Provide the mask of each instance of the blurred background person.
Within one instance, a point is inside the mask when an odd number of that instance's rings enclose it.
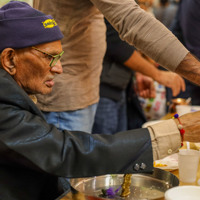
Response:
[[[200,1],[198,0],[181,0],[180,3],[175,20],[174,21],[171,28],[172,31],[183,44],[189,49],[191,53],[197,57],[199,60],[200,58],[200,11],[199,13],[200,7]],[[191,97],[191,104],[194,105],[200,105],[200,87],[187,80],[185,80],[186,84],[186,91],[181,93],[176,97],[174,98],[186,98],[186,99]],[[171,91],[167,91],[168,95],[168,99],[169,101],[173,98],[171,94]]]
[[[178,3],[171,0],[159,0],[158,6],[154,6],[153,8],[153,12],[156,18],[161,22],[168,28],[170,28],[171,24],[175,17],[178,7]]]

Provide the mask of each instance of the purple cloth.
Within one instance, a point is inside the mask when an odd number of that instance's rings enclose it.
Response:
[[[60,30],[54,19],[50,15],[46,15],[43,13],[33,8],[28,4],[24,2],[12,1],[0,8],[0,52],[6,48],[15,48],[13,49],[23,48],[53,41],[60,40],[64,37]]]

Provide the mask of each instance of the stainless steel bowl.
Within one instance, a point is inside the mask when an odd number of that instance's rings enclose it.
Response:
[[[179,181],[177,177],[170,172],[155,168],[153,174],[133,174],[131,178],[131,193],[128,197],[124,198],[118,196],[113,199],[137,200],[154,200],[163,199],[165,191],[175,186],[179,185]],[[119,174],[115,175],[110,175],[98,176],[89,178],[75,179],[71,179],[71,184],[74,189],[80,193],[84,194],[84,199],[91,200],[104,200],[109,198],[100,197],[100,194],[102,194],[102,189],[107,189],[110,187],[116,189],[122,184],[123,180],[123,174]]]

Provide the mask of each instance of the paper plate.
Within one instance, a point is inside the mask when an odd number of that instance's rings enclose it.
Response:
[[[172,171],[178,169],[178,153],[174,153],[176,154],[173,154],[164,158],[163,159],[154,161],[154,167],[169,171]]]

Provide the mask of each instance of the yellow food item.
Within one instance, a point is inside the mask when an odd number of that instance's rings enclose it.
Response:
[[[166,167],[168,165],[165,164],[157,163],[155,160],[154,163],[154,167]]]

